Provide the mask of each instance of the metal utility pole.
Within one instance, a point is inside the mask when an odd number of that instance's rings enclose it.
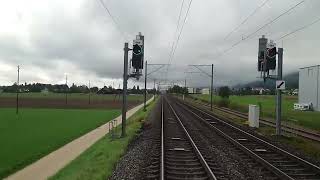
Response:
[[[126,129],[125,131],[126,125],[126,121],[127,103],[127,89],[128,71],[128,54],[129,50],[128,43],[125,43],[124,48],[124,66],[123,83],[123,94],[122,115],[122,130],[121,137],[125,137],[126,135]]]
[[[16,114],[20,113],[19,112],[19,89],[20,91],[19,86],[19,82],[20,70],[20,66],[17,66],[17,82],[16,97]]]
[[[147,87],[147,65],[148,65],[146,60],[145,65],[145,82],[144,89],[145,87],[144,92],[144,111],[146,111],[146,101]]]
[[[65,78],[66,82],[65,84],[66,86],[65,99],[65,103],[67,104],[68,101],[67,98],[68,87],[67,82],[67,73]]]
[[[277,101],[276,106],[277,104],[276,115],[276,135],[281,135],[281,120],[282,108],[281,110],[282,102],[282,98],[281,89],[277,89]],[[283,48],[278,48],[278,75],[277,79],[280,80],[282,80],[283,62]]]
[[[214,65],[212,63],[211,68],[211,85],[210,92],[211,100],[211,104],[210,108],[211,106],[211,112],[213,109],[213,74],[214,68],[213,70],[214,66],[213,68]]]
[[[154,99],[153,99],[155,102],[156,94],[156,87],[155,89],[156,80],[154,78],[154,89],[153,87],[154,93]]]
[[[91,104],[91,98],[90,95],[91,97],[91,92],[90,79],[89,81],[89,104]]]

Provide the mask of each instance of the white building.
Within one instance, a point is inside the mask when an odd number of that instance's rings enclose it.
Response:
[[[208,88],[205,88],[201,89],[201,94],[210,94],[210,89]]]
[[[188,88],[188,93],[191,94],[197,93],[196,92],[195,88],[189,87]]]
[[[299,104],[306,103],[308,103],[306,104],[312,103],[313,110],[320,111],[320,80],[320,65],[315,65],[317,66],[312,66],[308,67],[300,68],[299,73]]]

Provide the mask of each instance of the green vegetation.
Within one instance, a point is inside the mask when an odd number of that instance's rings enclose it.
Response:
[[[254,130],[257,132],[257,133],[279,142],[283,144],[286,144],[293,148],[298,150],[317,160],[320,160],[320,144],[311,140],[305,139],[297,136],[292,136],[292,134],[284,134],[285,136],[280,137],[274,136],[275,132],[275,128],[269,126],[261,125],[260,126],[260,127]],[[224,112],[222,111],[215,111],[215,114],[219,116],[222,120],[223,119],[227,121],[231,121],[236,124],[244,126],[247,126],[247,120]],[[188,101],[191,103],[193,102]]]
[[[104,137],[97,142],[91,147],[74,160],[68,165],[51,178],[51,180],[70,180],[77,179],[90,180],[94,179],[95,180],[99,179],[104,180],[111,176],[116,164],[123,154],[125,153],[130,141],[134,139],[137,135],[147,115],[153,107],[155,103],[151,103],[147,108],[147,111],[145,112],[141,109],[131,117],[129,119],[127,125],[127,136],[124,138],[119,138],[112,141],[109,134]],[[118,126],[116,132],[120,133],[120,126]]]
[[[283,144],[287,144],[293,147],[301,152],[302,152],[317,160],[319,160],[320,158],[320,144],[311,140],[305,139],[297,136],[292,136],[292,134],[285,134],[285,136],[277,137],[278,136],[273,136],[275,133],[275,129],[271,127],[267,126],[262,126],[256,131],[266,136],[267,136],[270,138]]]
[[[50,93],[19,93],[19,97],[24,98],[59,98],[64,99],[65,97],[65,93],[52,93],[48,92]],[[93,100],[97,99],[102,100],[120,100],[122,99],[122,95],[121,94],[116,96],[117,95],[103,94],[99,94],[91,93],[91,99]],[[68,93],[68,98],[71,99],[80,99],[87,100],[88,98],[88,93]],[[143,101],[144,97],[143,94],[137,95],[139,94],[134,94],[136,95],[128,95],[128,101]],[[0,100],[2,96],[3,97],[11,97],[15,98],[16,97],[16,93],[0,93]],[[149,98],[152,96],[150,95],[149,94],[147,98]]]
[[[313,112],[305,111],[307,112],[293,110],[293,104],[298,101],[296,96],[284,96],[283,101],[282,110],[283,108],[283,119],[290,123],[293,123],[317,130],[320,130],[320,121],[316,120],[320,118],[320,112]],[[253,104],[258,105],[260,104],[262,108],[260,114],[262,117],[273,118],[275,117],[275,96],[263,95],[252,96],[229,96],[230,103],[228,106],[233,109],[244,112],[248,113],[248,104]],[[210,102],[210,95],[192,95],[201,100],[206,102]],[[222,98],[218,96],[214,96],[214,104],[219,104]]]
[[[174,86],[169,88],[167,91],[169,93],[185,94],[189,93],[188,92],[188,89],[187,88],[178,86],[179,85],[174,85]]]
[[[120,110],[78,110],[48,109],[29,109],[25,108],[20,110],[19,116],[16,116],[14,108],[0,108],[0,140],[1,144],[0,153],[0,179],[19,169],[64,145],[65,144],[116,117],[120,114]]]

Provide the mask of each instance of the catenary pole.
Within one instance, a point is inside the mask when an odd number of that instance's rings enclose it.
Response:
[[[211,108],[211,112],[213,109],[213,74],[214,66],[212,63],[211,68],[211,82],[210,95],[210,99],[211,107],[210,105]]]
[[[144,92],[144,111],[146,111],[146,102],[147,96],[146,98],[147,94],[147,68],[148,64],[146,60],[145,65],[145,77]]]
[[[281,90],[279,89],[277,89],[277,99],[276,120],[276,135],[281,135],[281,120],[282,108],[281,110],[282,103]],[[278,48],[278,75],[277,79],[280,80],[282,80],[283,62],[283,48]]]
[[[65,96],[65,101],[66,105],[68,101],[67,98],[67,94],[68,90],[67,79],[68,78],[66,73],[65,80],[66,89]]]
[[[156,94],[156,89],[155,85],[156,83],[156,79],[154,79],[154,89],[153,87],[154,93],[154,99],[153,99],[155,102]]]
[[[89,82],[89,104],[91,104],[91,88],[90,79]]]
[[[128,71],[128,54],[129,50],[128,43],[125,43],[124,48],[124,66],[123,83],[123,96],[122,101],[123,99],[122,106],[122,130],[121,137],[125,137],[126,135],[126,121],[127,103],[127,89]]]

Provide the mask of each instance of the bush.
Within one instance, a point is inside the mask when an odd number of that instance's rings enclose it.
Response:
[[[239,103],[233,102],[229,104],[229,108],[234,109],[241,112],[248,113],[248,106],[237,104]]]
[[[218,93],[220,97],[225,98],[229,98],[230,94],[230,90],[228,86],[224,86],[219,88],[219,92]]]
[[[217,102],[217,106],[220,107],[229,107],[230,103],[230,100],[227,98],[223,98],[221,99]]]

